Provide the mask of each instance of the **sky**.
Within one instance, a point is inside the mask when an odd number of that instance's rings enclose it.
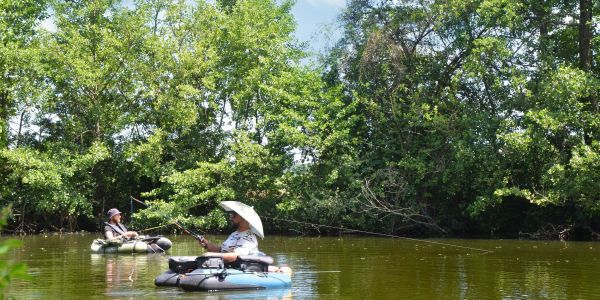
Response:
[[[297,24],[295,35],[300,42],[307,42],[307,51],[323,52],[325,48],[332,46],[341,36],[342,32],[337,21],[338,17],[346,6],[346,0],[297,0],[292,12],[296,20]],[[42,27],[54,31],[56,27],[50,17],[41,23]]]
[[[342,31],[337,20],[339,15],[341,14],[346,6],[346,0],[296,0],[296,3],[291,12],[295,17],[297,24],[295,35],[299,42],[306,42],[306,49],[309,53],[313,54],[312,59],[305,61],[306,63],[310,61],[320,54],[326,53],[327,49],[333,46],[342,35]],[[56,27],[53,23],[52,19],[49,18],[42,22],[41,26],[46,29],[51,31],[55,31]]]
[[[326,48],[332,46],[341,36],[342,32],[337,19],[346,6],[346,0],[297,0],[296,4],[292,10],[292,13],[296,19],[297,25],[295,36],[301,42],[308,42],[308,51],[321,52]]]

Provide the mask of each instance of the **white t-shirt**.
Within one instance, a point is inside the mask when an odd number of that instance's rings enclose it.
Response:
[[[258,242],[256,237],[254,233],[250,230],[246,230],[241,232],[235,231],[222,243],[221,248],[221,252],[234,252],[239,255],[250,255],[255,254],[259,252],[258,247]]]

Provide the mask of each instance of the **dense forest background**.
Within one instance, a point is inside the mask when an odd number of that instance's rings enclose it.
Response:
[[[0,0],[0,206],[12,205],[13,216],[5,230],[15,232],[97,230],[109,208],[116,207],[130,215],[136,229],[163,225],[174,219],[199,230],[214,232],[225,227],[226,219],[216,203],[233,199],[253,205],[262,217],[269,233],[338,234],[338,230],[281,221],[290,220],[393,234],[428,236],[523,236],[537,238],[599,238],[600,217],[600,2],[591,0],[349,0],[338,22],[344,31],[341,41],[311,64],[305,46],[294,38],[293,1],[249,0],[192,1],[162,0],[117,1],[113,0]],[[47,30],[39,24],[50,18],[56,30]],[[131,200],[131,196],[147,201],[148,209]]]

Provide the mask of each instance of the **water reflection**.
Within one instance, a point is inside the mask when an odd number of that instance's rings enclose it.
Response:
[[[91,260],[92,274],[104,274],[105,289],[106,295],[120,296],[131,295],[131,291],[136,289],[136,282],[141,279],[145,281],[147,266],[150,263],[157,263],[164,259],[163,255],[150,254],[146,255],[100,254],[90,254]],[[140,276],[140,271],[143,274]]]
[[[267,290],[245,291],[214,292],[192,292],[186,293],[191,296],[195,296],[195,299],[214,300],[225,300],[248,299],[255,299],[276,300],[280,299],[285,300],[292,300],[292,293],[291,289],[288,288],[284,289],[271,289]]]
[[[266,237],[261,243],[262,250],[274,257],[278,264],[289,264],[294,270],[291,289],[279,290],[232,292],[185,292],[177,288],[153,286],[154,277],[168,269],[168,256],[199,255],[201,251],[196,242],[188,237],[169,237],[175,244],[167,255],[144,255],[90,254],[89,246],[95,235],[72,235],[68,236],[23,236],[24,247],[14,252],[15,258],[28,264],[34,280],[27,282],[15,282],[6,296],[12,296],[16,299],[206,299],[469,299],[599,299],[600,288],[596,281],[600,276],[600,247],[598,243],[446,240],[445,242],[494,250],[494,253],[484,254],[423,243],[391,239],[356,237],[330,238],[312,238]],[[226,238],[218,236],[211,239],[220,240]],[[341,271],[337,273],[327,273],[322,271]]]

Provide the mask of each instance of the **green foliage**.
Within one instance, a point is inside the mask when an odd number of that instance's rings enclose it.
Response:
[[[35,81],[34,70],[39,54],[35,50],[37,39],[35,33],[35,27],[37,22],[44,17],[44,11],[47,1],[38,1],[22,0],[18,1],[2,0],[0,4],[0,149],[6,148],[9,144],[10,132],[10,117],[20,108],[32,104],[28,100],[31,84]]]
[[[166,194],[169,200],[150,203],[161,203],[155,207],[151,206],[135,217],[143,221],[149,221],[149,216],[168,212],[167,219],[178,218],[185,223],[190,223],[204,229],[212,229],[220,227],[226,224],[226,218],[217,208],[220,201],[240,200],[249,203],[257,204],[262,201],[276,200],[280,195],[281,184],[275,177],[282,172],[277,159],[272,156],[266,148],[251,141],[247,133],[242,131],[236,134],[236,140],[231,147],[231,157],[215,163],[199,162],[196,168],[174,173],[163,178],[164,184],[161,188],[145,194],[146,197],[159,197]],[[200,212],[200,216],[194,219],[190,214],[190,210]],[[165,218],[153,217],[155,222],[164,222]]]
[[[0,200],[18,209],[17,230],[77,228],[78,223],[89,229],[102,220],[107,207],[127,208],[129,195],[141,196],[152,205],[133,214],[137,226],[153,227],[176,220],[196,229],[221,230],[227,222],[217,203],[222,200],[246,201],[264,215],[389,233],[448,234],[515,233],[517,224],[533,229],[547,222],[596,229],[593,220],[600,213],[598,180],[600,123],[598,102],[600,88],[597,27],[591,29],[590,61],[583,61],[585,26],[578,26],[579,6],[576,1],[472,0],[428,1],[350,1],[340,20],[344,36],[319,66],[309,66],[302,61],[307,55],[293,36],[296,25],[291,10],[295,1],[256,0],[188,1],[171,0],[135,1],[1,1],[0,9]],[[49,32],[37,25],[49,12],[57,30]],[[306,230],[285,224],[266,224],[269,230]],[[591,9],[595,17],[599,14],[597,5]]]
[[[576,68],[578,46],[573,39],[577,34],[576,26],[559,24],[569,13],[577,14],[578,7],[559,1],[534,2],[524,1],[456,1],[351,1],[342,21],[347,32],[331,60],[331,72],[345,87],[353,102],[366,103],[358,118],[363,124],[350,135],[361,137],[365,145],[356,150],[359,174],[354,175],[362,184],[363,203],[381,216],[397,216],[407,224],[423,222],[432,229],[440,230],[437,224],[462,233],[472,221],[480,221],[479,231],[488,223],[494,229],[493,218],[511,214],[509,202],[525,200],[542,209],[549,207],[576,207],[578,217],[561,219],[557,222],[589,222],[594,215],[597,198],[580,189],[582,179],[573,170],[584,152],[586,166],[595,166],[593,145],[598,139],[597,70],[588,71]],[[398,221],[386,220],[388,225]]]
[[[66,151],[62,150],[57,153],[41,152],[31,149],[22,148],[14,150],[1,150],[0,155],[5,173],[4,184],[16,188],[9,191],[3,191],[2,199],[19,207],[27,207],[35,216],[56,216],[59,222],[72,228],[75,224],[77,215],[91,216],[92,212],[92,206],[88,199],[93,193],[93,181],[89,173],[98,162],[108,157],[109,153],[104,145],[96,143],[86,153],[79,155],[71,155]],[[21,218],[25,218],[26,211],[21,211]]]
[[[4,291],[10,284],[13,279],[31,279],[27,271],[27,266],[23,263],[19,263],[7,258],[10,253],[14,249],[21,247],[21,241],[16,239],[5,239],[0,242],[0,257],[3,257],[0,261],[0,298],[4,298]],[[0,209],[0,231],[7,224],[7,220],[11,214],[11,205],[9,205]]]

